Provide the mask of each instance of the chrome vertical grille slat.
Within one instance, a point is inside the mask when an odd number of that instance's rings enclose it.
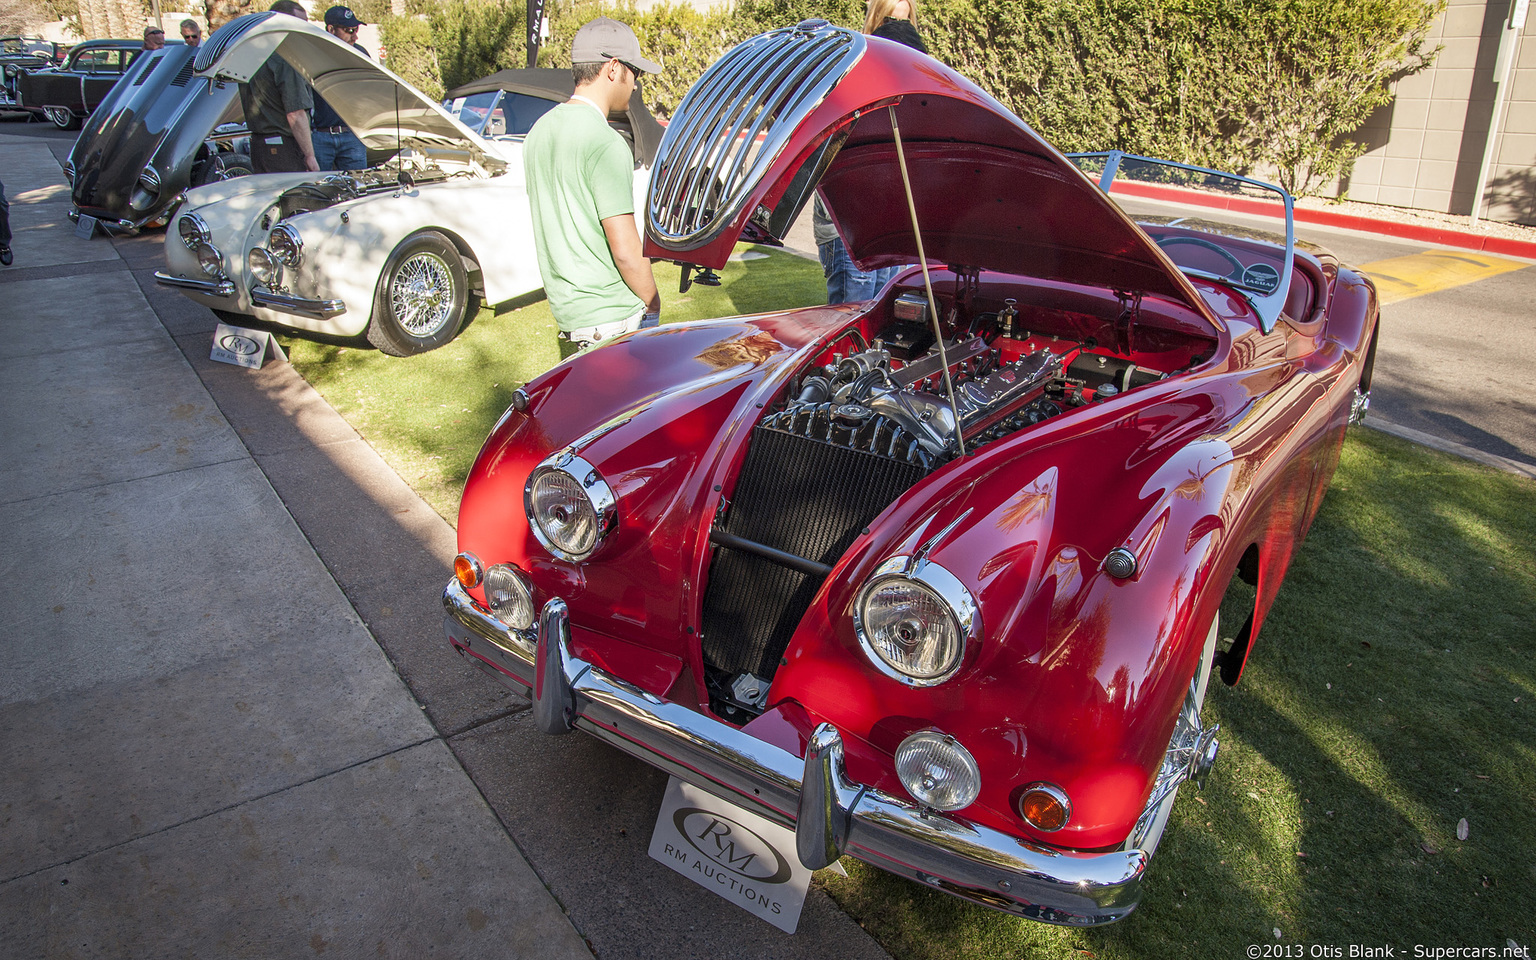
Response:
[[[663,247],[682,250],[705,244],[716,238],[741,213],[766,170],[777,160],[797,128],[862,56],[867,43],[861,34],[814,20],[754,37],[733,49],[705,72],[679,105],[660,146],[647,207],[647,232]]]
[[[773,50],[766,47],[750,48],[745,44],[727,54],[716,66],[727,64],[739,50],[748,59],[741,64],[735,84],[728,83],[729,74],[710,87],[696,85],[697,99],[691,92],[684,102],[691,112],[674,116],[668,127],[668,136],[675,127],[678,131],[676,142],[680,155],[668,170],[659,192],[669,198],[677,198],[680,192],[688,201],[696,200],[699,177],[693,176],[685,186],[684,177],[708,165],[702,162],[701,153],[717,145],[704,132],[705,125],[716,117],[721,101],[741,97],[751,90],[757,71],[758,61],[772,56]],[[682,216],[691,207],[687,202],[668,206],[674,212],[666,227],[674,233],[683,229]]]

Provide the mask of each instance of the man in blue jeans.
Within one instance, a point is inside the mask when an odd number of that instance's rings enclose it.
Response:
[[[320,170],[356,171],[368,168],[365,146],[343,121],[336,111],[318,94],[314,98],[312,137],[315,155]],[[366,55],[368,51],[356,42],[360,27],[365,25],[349,7],[337,5],[328,9],[324,16],[325,30]]]
[[[853,262],[842,240],[818,196],[813,209],[813,231],[827,287],[827,304],[835,304],[872,299],[893,278],[901,267],[894,266],[868,271],[860,270]]]

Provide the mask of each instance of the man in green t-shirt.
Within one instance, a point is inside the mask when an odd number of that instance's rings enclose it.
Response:
[[[579,28],[572,45],[575,95],[540,118],[525,138],[523,160],[539,267],[550,306],[564,338],[581,348],[659,322],[660,300],[649,260],[644,257],[634,211],[633,155],[627,143],[606,121],[609,116],[626,110],[640,73],[658,73],[660,66],[641,56],[637,39],[627,25],[600,17]]]

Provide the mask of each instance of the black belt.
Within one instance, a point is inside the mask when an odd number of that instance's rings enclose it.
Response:
[[[323,127],[317,128],[317,132],[322,132],[332,134],[341,134],[350,132],[349,128],[344,125],[337,125],[339,126]]]

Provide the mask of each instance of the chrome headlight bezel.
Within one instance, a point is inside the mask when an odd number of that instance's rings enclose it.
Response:
[[[979,609],[969,589],[947,569],[923,557],[898,556],[889,559],[876,568],[856,595],[851,614],[856,635],[867,658],[883,674],[910,687],[927,687],[941,684],[952,678],[966,662],[968,651],[982,631]],[[941,660],[938,669],[914,673],[886,655],[880,638],[876,636],[877,627],[871,620],[868,604],[886,586],[905,586],[916,589],[938,601],[945,613],[954,638],[951,649]]]
[[[177,231],[183,245],[189,250],[196,251],[199,244],[209,243],[211,239],[211,231],[205,220],[195,213],[187,213],[177,217]]]
[[[224,278],[225,274],[222,253],[210,243],[203,241],[196,244],[192,248],[201,268],[206,275],[216,279]]]
[[[591,557],[607,542],[618,525],[617,499],[612,490],[597,469],[585,460],[567,451],[561,451],[540,463],[530,475],[525,485],[525,512],[534,535],[553,556],[571,562],[581,562]],[[541,486],[547,480],[551,483],[569,482],[584,497],[586,510],[590,511],[591,536],[582,536],[577,542],[563,542],[559,532],[548,530],[536,504]]]
[[[291,268],[297,268],[303,262],[303,240],[296,228],[289,224],[281,223],[274,227],[268,237],[266,247],[281,263]]]
[[[247,267],[255,282],[274,290],[281,288],[283,277],[283,265],[275,255],[264,247],[254,247],[247,253]]]

